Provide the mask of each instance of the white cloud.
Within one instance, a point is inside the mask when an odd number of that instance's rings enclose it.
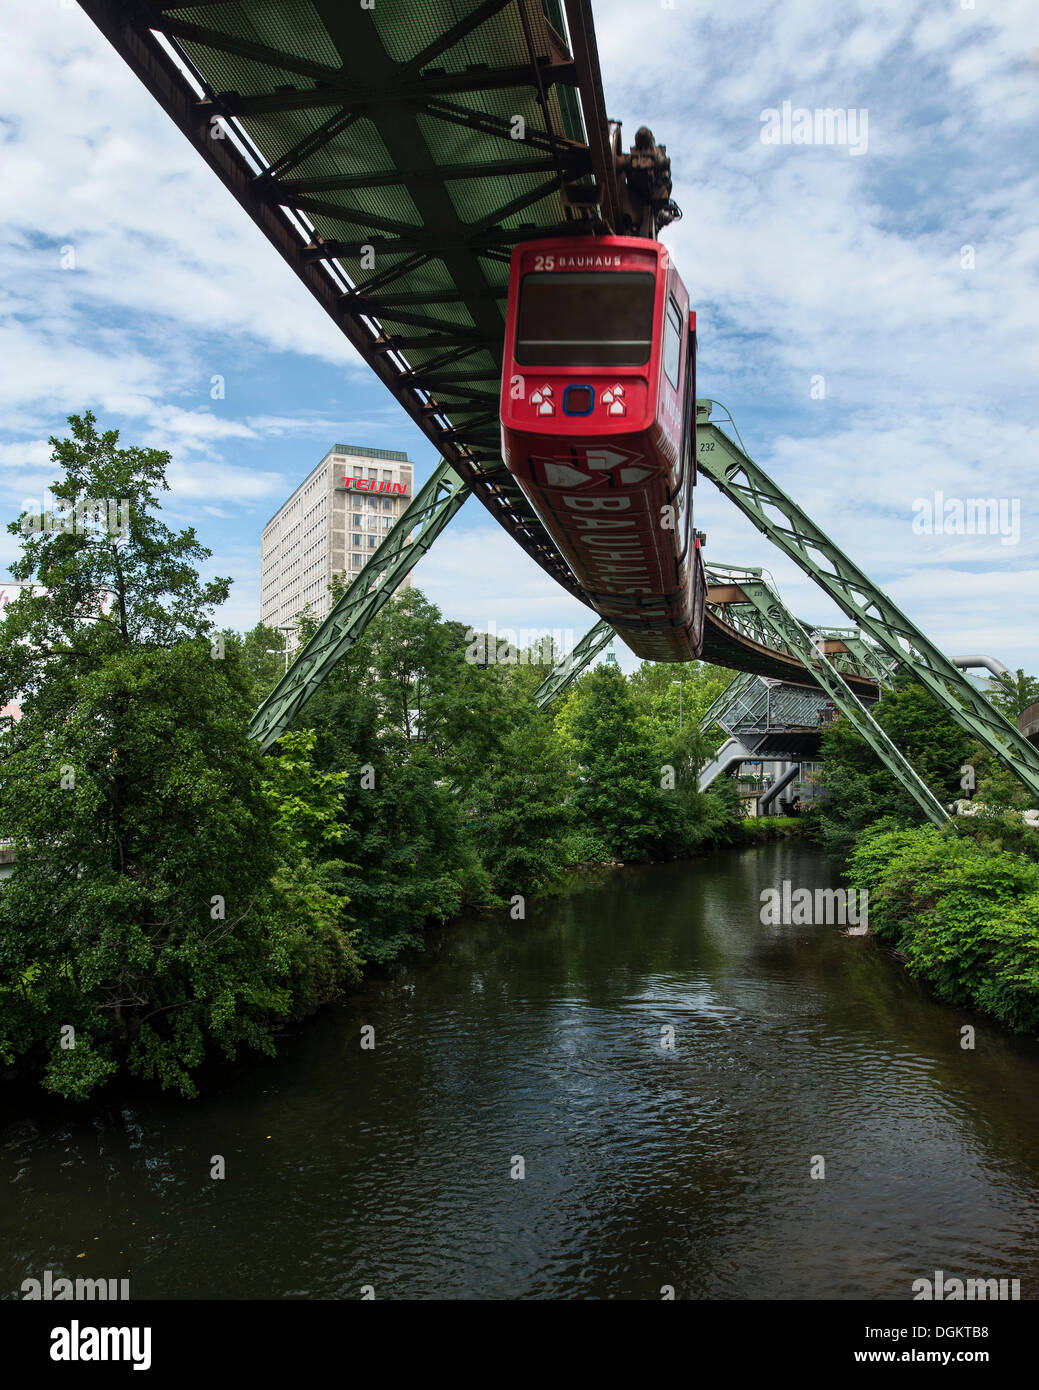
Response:
[[[743,0],[735,7],[596,0],[596,24],[610,114],[624,116],[627,141],[644,120],[668,146],[685,219],[666,233],[699,311],[699,391],[731,406],[751,454],[934,638],[1039,669],[1034,602],[1039,523],[1033,499],[1035,397],[1039,178],[1032,155],[1039,91],[1035,0],[936,6],[920,0]],[[8,43],[0,53],[0,122],[8,212],[0,253],[4,300],[0,500],[9,507],[50,482],[48,434],[61,432],[61,416],[90,404],[117,421],[128,439],[173,452],[166,520],[197,524],[216,552],[213,571],[237,575],[232,612],[248,627],[257,619],[258,526],[336,439],[405,447],[415,428],[355,357],[347,342],[80,10],[12,0]],[[472,508],[453,524],[415,575],[448,615],[469,623],[585,629],[595,620]],[[708,557],[769,566],[797,613],[841,624],[844,617],[708,483],[697,491],[698,523],[709,531]],[[759,113],[787,99],[811,107],[867,107],[870,149],[859,158],[838,147],[764,147]],[[1003,548],[986,537],[915,536],[912,501],[934,494],[1020,498],[1021,544]],[[238,405],[258,366],[272,386],[264,400]],[[210,400],[211,376],[227,378],[228,399]],[[809,399],[810,377],[825,377],[826,400]],[[74,248],[76,269],[61,269],[61,246]],[[335,372],[307,391],[308,370]],[[960,265],[963,245],[974,247],[974,269]]]

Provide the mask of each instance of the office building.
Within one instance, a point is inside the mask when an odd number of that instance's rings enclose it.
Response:
[[[321,620],[330,609],[328,586],[336,573],[352,579],[360,573],[413,497],[414,466],[403,452],[336,443],[265,525],[261,540],[261,621],[271,628],[293,628],[306,605]],[[296,646],[294,633],[288,632],[290,647]],[[409,576],[400,587],[411,586]]]

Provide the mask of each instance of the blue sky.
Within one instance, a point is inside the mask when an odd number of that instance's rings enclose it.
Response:
[[[1039,673],[1036,419],[1039,414],[1039,165],[1039,8],[1032,0],[833,3],[828,0],[740,0],[708,5],[687,0],[597,0],[595,8],[607,104],[629,141],[643,122],[669,147],[683,220],[666,233],[699,314],[699,391],[728,405],[750,452],[946,651],[987,653]],[[0,51],[0,139],[3,143],[0,358],[0,509],[11,518],[52,479],[46,438],[88,405],[129,441],[172,451],[167,524],[193,525],[213,554],[210,570],[236,580],[222,621],[243,629],[257,621],[260,527],[334,441],[408,450],[424,479],[436,453],[354,354],[285,265],[76,6],[7,0]],[[415,581],[451,617],[481,626],[586,629],[594,619],[527,559],[472,500],[415,572]],[[697,491],[697,524],[708,532],[708,558],[767,567],[794,610],[810,620],[843,623],[843,617],[706,482]],[[913,503],[940,490],[949,498],[994,497],[1018,504],[1020,539],[913,532]],[[845,144],[764,145],[761,113],[783,105],[868,112],[868,145],[856,156]],[[18,549],[6,532],[0,536],[0,574]],[[213,376],[225,378],[225,399],[211,399]],[[826,398],[812,399],[812,378],[823,377]],[[75,268],[62,269],[62,247],[73,247]]]

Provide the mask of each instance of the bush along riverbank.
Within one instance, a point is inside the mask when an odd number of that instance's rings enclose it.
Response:
[[[844,860],[852,887],[867,891],[869,927],[897,950],[911,974],[928,983],[942,1000],[986,1013],[1008,1028],[1039,1036],[1039,833],[1022,819],[1031,799],[1017,779],[960,729],[919,686],[906,682],[880,700],[876,715],[941,800],[948,804],[972,790],[979,813],[954,819],[941,830],[927,822],[855,732],[842,721],[822,735],[823,783],[830,799],[805,819],[809,832]],[[1018,679],[996,684],[993,702],[1012,720],[1033,687],[1019,672]]]
[[[557,884],[566,866],[591,861],[645,862],[689,857],[701,850],[746,842],[735,787],[727,780],[700,794],[696,772],[708,750],[697,723],[732,674],[708,666],[643,665],[629,677],[607,663],[583,675],[546,711],[532,697],[560,654],[550,636],[492,636],[444,619],[416,588],[396,595],[265,756],[248,736],[249,718],[283,673],[282,634],[259,626],[247,634],[216,630],[212,614],[229,598],[230,580],[198,577],[209,556],[190,531],[173,533],[160,518],[168,454],[122,446],[89,415],[71,418],[71,437],[54,441],[54,498],[119,497],[127,507],[127,533],[111,536],[9,525],[22,550],[11,573],[29,584],[0,625],[0,703],[20,698],[22,719],[3,721],[0,830],[17,848],[13,872],[0,889],[0,1064],[66,1098],[80,1100],[127,1076],[190,1096],[205,1057],[274,1050],[278,1028],[355,988],[364,970],[421,945],[427,929],[470,906],[517,905]],[[304,641],[317,626],[304,611],[298,625]]]
[[[765,816],[756,818],[750,817],[739,822],[740,843],[751,844],[765,843],[779,839],[804,835],[807,830],[805,818],[797,817]]]
[[[862,836],[850,859],[850,876],[854,885],[869,889],[869,924],[878,936],[896,947],[911,973],[928,982],[943,1000],[987,1012],[1011,1029],[1039,1034],[1039,865],[1025,854],[927,826],[904,830],[878,830]]]

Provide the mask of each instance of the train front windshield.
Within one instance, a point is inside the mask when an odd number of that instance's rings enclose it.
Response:
[[[558,366],[637,366],[649,362],[652,344],[655,277],[649,272],[619,271],[611,272],[532,272],[523,277],[520,289],[515,360],[521,365]]]

